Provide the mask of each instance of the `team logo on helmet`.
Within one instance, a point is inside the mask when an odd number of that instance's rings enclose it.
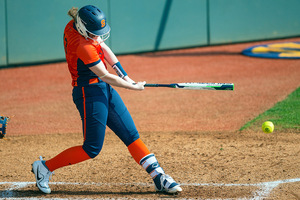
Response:
[[[102,19],[101,22],[101,28],[105,27],[106,23],[105,19]]]

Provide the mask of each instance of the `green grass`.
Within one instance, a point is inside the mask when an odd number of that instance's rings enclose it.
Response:
[[[284,100],[280,102],[279,102],[273,107],[260,115],[240,128],[240,131],[245,130],[252,130],[257,131],[259,128],[261,131],[261,126],[264,121],[272,121],[275,127],[275,131],[289,131],[300,133],[300,87],[293,92]]]

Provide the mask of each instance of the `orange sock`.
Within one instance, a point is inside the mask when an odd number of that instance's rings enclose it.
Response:
[[[140,138],[139,138],[128,146],[128,149],[135,161],[139,164],[140,160],[144,157],[150,154],[150,152],[146,146]]]
[[[82,146],[74,146],[76,147],[72,147],[62,152],[53,158],[45,162],[46,165],[51,172],[52,172],[57,169],[68,165],[72,165],[86,160],[90,158],[87,153],[83,150]]]

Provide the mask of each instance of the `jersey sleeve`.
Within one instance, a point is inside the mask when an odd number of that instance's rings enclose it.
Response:
[[[88,67],[91,67],[101,62],[101,59],[98,52],[97,51],[96,47],[92,46],[94,45],[87,44],[83,44],[85,45],[79,45],[77,52],[78,58],[82,60],[84,64]]]

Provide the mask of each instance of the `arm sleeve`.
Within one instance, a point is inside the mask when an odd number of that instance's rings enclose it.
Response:
[[[126,75],[127,77],[127,74],[120,63],[121,62],[116,62],[118,63],[115,63],[112,67],[116,72],[117,73],[119,77],[124,78]]]
[[[84,44],[86,45],[80,45],[77,50],[77,54],[78,56],[84,63],[87,67],[91,67],[101,62],[101,59],[98,53],[96,48],[92,45]]]

